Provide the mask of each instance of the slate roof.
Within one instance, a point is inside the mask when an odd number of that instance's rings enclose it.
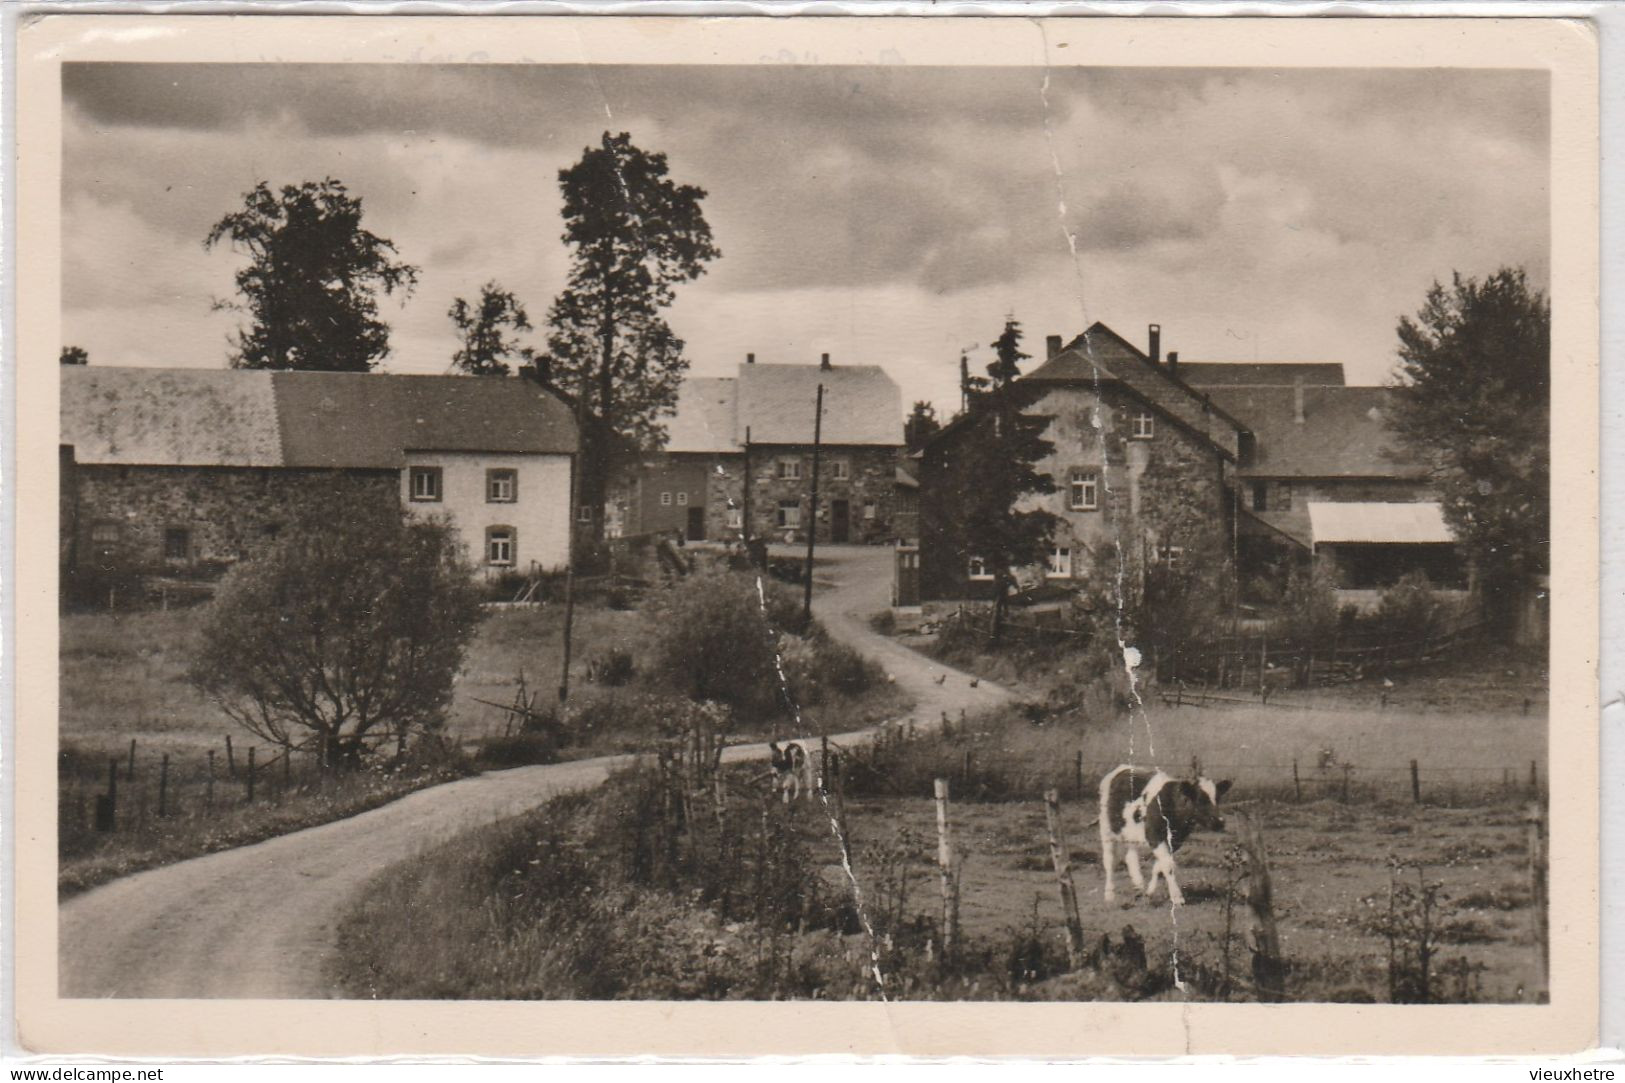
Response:
[[[685,379],[680,386],[675,415],[665,421],[667,440],[665,450],[679,452],[729,452],[737,450],[735,438],[735,419],[738,382],[733,378],[697,377]]]
[[[1205,399],[1204,393],[1194,389],[1169,374],[1165,367],[1153,363],[1143,352],[1102,323],[1096,322],[1083,335],[1021,379],[1024,384],[1092,384],[1097,381],[1117,383],[1206,439],[1233,459],[1237,451],[1237,432],[1247,427]]]
[[[1196,389],[1227,386],[1293,385],[1294,381],[1301,380],[1305,385],[1342,386],[1346,383],[1341,362],[1181,362],[1177,366],[1178,377]]]
[[[408,450],[572,454],[577,442],[571,411],[556,397],[529,381],[486,377],[61,366],[61,443],[73,445],[78,462],[138,465],[368,468],[399,469]]]
[[[748,427],[753,444],[810,445],[814,439],[814,409],[819,383],[825,388],[821,441],[826,445],[899,447],[904,443],[901,391],[881,367],[870,365],[836,365],[826,370],[817,365],[758,364],[741,364],[735,378],[691,378],[680,389],[676,415],[666,421],[668,452],[730,452],[742,449]]]
[[[1257,437],[1254,463],[1237,469],[1241,476],[1322,478],[1339,477],[1401,478],[1418,479],[1427,475],[1425,462],[1399,454],[1397,441],[1387,426],[1383,414],[1393,392],[1381,387],[1308,386],[1304,388],[1304,423],[1294,421],[1294,387],[1261,386],[1212,389],[1213,400],[1249,426]]]

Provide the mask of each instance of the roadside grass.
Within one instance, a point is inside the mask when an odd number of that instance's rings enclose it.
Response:
[[[1197,835],[1181,850],[1179,872],[1188,900],[1175,919],[1165,903],[1134,900],[1119,869],[1122,903],[1104,904],[1089,804],[1063,798],[1062,813],[1087,947],[1082,967],[1070,972],[1042,802],[1025,799],[952,803],[949,819],[960,868],[958,945],[945,956],[933,801],[927,796],[847,796],[837,812],[850,853],[831,835],[831,809],[816,799],[784,807],[759,780],[759,768],[725,769],[726,808],[697,804],[686,814],[661,799],[658,772],[647,762],[589,793],[564,796],[531,813],[469,833],[374,876],[341,923],[330,977],[339,996],[421,999],[877,999],[876,961],[889,999],[1076,1000],[1251,1000],[1245,891],[1233,842],[1222,835]],[[1521,807],[1516,800],[1463,809],[1417,808],[1408,802],[1254,801],[1250,810],[1265,825],[1292,1000],[1376,1002],[1390,1000],[1389,947],[1378,925],[1394,877],[1423,874],[1443,886],[1434,934],[1435,972],[1428,999],[1450,1002],[1517,1002],[1535,963],[1527,890],[1520,885]],[[860,917],[844,862],[848,859],[864,898]]]
[[[482,624],[456,684],[444,742],[418,741],[399,764],[383,748],[376,763],[359,772],[321,772],[305,752],[284,762],[279,751],[234,726],[186,680],[197,613],[184,610],[65,614],[61,625],[58,802],[59,894],[71,895],[123,875],[354,815],[416,790],[477,771],[642,750],[691,705],[645,667],[651,622],[640,610],[591,603],[577,606],[571,694],[557,733],[527,735],[509,713],[488,704],[512,704],[522,675],[540,710],[552,711],[563,657],[562,606],[492,609]],[[892,685],[873,679],[849,694],[826,688],[807,716],[833,732],[873,725],[906,709],[909,698]],[[782,710],[739,711],[730,719],[729,739],[742,740],[782,732],[789,727]],[[109,762],[118,760],[117,831],[95,831],[96,798],[107,791]],[[615,654],[625,658],[614,684],[588,680],[588,672],[605,673]],[[254,802],[247,801],[249,749],[257,753]]]

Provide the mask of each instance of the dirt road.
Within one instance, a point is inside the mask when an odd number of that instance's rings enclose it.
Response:
[[[558,793],[598,785],[621,759],[605,758],[495,772],[418,792],[368,813],[260,843],[129,876],[70,900],[60,908],[59,949],[61,994],[66,997],[203,998],[312,998],[334,995],[321,978],[334,947],[334,930],[351,897],[377,872],[455,834],[532,808]],[[826,551],[814,608],[831,633],[877,660],[915,700],[914,720],[923,727],[964,708],[972,712],[1004,700],[1006,692],[985,682],[973,688],[967,676],[933,663],[870,630],[866,617],[889,604],[892,553],[886,549],[846,548]],[[730,748],[729,761],[766,757],[764,745]],[[836,736],[841,743],[863,739],[863,733]]]

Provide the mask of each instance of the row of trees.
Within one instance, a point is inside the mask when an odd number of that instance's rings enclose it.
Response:
[[[522,346],[517,336],[534,328],[519,297],[496,281],[484,283],[476,300],[456,298],[447,313],[459,335],[452,368],[477,376],[508,376],[521,365],[576,406],[583,438],[580,503],[601,507],[607,479],[624,454],[660,446],[659,416],[672,410],[687,365],[683,343],[663,317],[680,284],[698,278],[719,254],[701,207],[706,191],[670,180],[666,155],[641,150],[627,133],[604,133],[598,146],[586,148],[580,160],[557,175],[563,197],[564,243],[572,254],[568,279],[547,314],[545,350]],[[264,181],[244,195],[243,206],[223,216],[203,239],[206,250],[223,244],[247,259],[235,275],[237,296],[213,304],[248,317],[233,339],[231,361],[236,368],[370,372],[389,352],[389,328],[379,315],[380,297],[412,295],[420,269],[400,259],[395,244],[362,226],[363,201],[332,177],[274,189]],[[64,352],[63,363],[85,363],[83,351]]]

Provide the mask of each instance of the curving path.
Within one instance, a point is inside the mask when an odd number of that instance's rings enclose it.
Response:
[[[558,793],[598,785],[624,757],[602,758],[495,772],[417,792],[388,805],[341,821],[122,878],[64,903],[59,912],[59,982],[63,997],[200,998],[314,998],[334,995],[323,979],[325,965],[335,949],[335,928],[351,899],[376,872],[456,834],[536,806]],[[880,662],[916,703],[911,715],[922,728],[962,708],[972,712],[1005,701],[1009,693],[985,682],[972,688],[968,676],[931,661],[870,629],[866,619],[889,603],[892,552],[887,549],[849,547],[824,550],[814,609],[833,635]],[[724,758],[733,761],[766,758],[765,745],[731,747]],[[862,740],[866,732],[839,735],[840,741]]]

